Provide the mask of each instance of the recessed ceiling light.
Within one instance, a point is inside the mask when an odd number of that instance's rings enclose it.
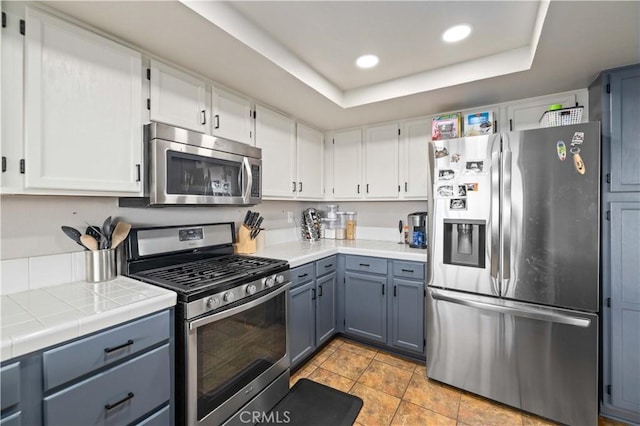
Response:
[[[379,59],[376,55],[368,54],[367,55],[363,55],[358,58],[357,57],[356,63],[357,67],[365,69],[374,67],[378,64],[379,60]]]
[[[471,31],[471,26],[464,24],[460,25],[454,26],[448,29],[443,33],[442,38],[445,42],[449,42],[450,43],[460,41],[464,39],[469,35]]]

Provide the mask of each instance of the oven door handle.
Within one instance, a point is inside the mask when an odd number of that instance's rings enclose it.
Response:
[[[252,308],[276,297],[290,288],[291,283],[288,282],[276,290],[250,302],[239,305],[227,310],[192,321],[189,322],[189,330],[191,331],[197,328],[208,324],[234,315]]]

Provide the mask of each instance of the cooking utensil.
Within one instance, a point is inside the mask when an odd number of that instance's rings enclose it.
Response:
[[[252,214],[251,210],[248,210],[244,218],[243,224],[249,225]]]
[[[81,235],[82,235],[77,229],[67,226],[61,226],[62,231],[70,238],[74,241],[79,245],[84,246],[80,240]]]
[[[80,240],[84,246],[88,249],[92,251],[98,250],[99,246],[98,247],[98,242],[94,237],[90,235],[85,234],[80,236]]]
[[[261,225],[263,221],[263,217],[259,217],[250,235],[251,240],[252,239],[255,239],[259,233],[260,231],[260,225]]]
[[[111,239],[111,249],[114,249],[127,238],[128,235],[131,228],[131,225],[125,222],[120,221],[116,225],[112,234]]]
[[[102,227],[102,231],[103,235],[105,238],[104,244],[101,244],[101,249],[105,249],[109,247],[110,243],[112,228],[112,216],[108,216],[103,223]]]
[[[106,239],[105,235],[101,232],[99,227],[95,226],[88,226],[86,229],[85,234],[86,234],[92,237],[97,241],[100,248],[100,249],[107,248],[102,246],[106,243]]]
[[[400,241],[397,243],[400,244],[404,244],[403,237],[403,222],[404,221],[400,220],[399,221],[398,227],[400,235]]]

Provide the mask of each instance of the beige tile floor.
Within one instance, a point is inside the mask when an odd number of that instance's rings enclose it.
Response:
[[[541,426],[555,424],[542,418],[484,399],[449,386],[428,380],[424,364],[409,361],[377,349],[339,337],[333,340],[295,372],[291,378],[291,386],[301,378],[307,378],[357,396],[363,400],[364,404],[356,420],[356,425],[371,426],[403,425],[407,426],[442,425],[502,425]],[[601,418],[598,426],[615,426],[624,424]]]

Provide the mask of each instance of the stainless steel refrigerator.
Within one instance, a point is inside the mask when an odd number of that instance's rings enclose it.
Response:
[[[429,209],[429,252],[426,307],[426,360],[428,377],[550,419],[570,425],[597,425],[598,414],[599,213],[600,137],[599,122],[431,142],[429,151],[430,180]]]

